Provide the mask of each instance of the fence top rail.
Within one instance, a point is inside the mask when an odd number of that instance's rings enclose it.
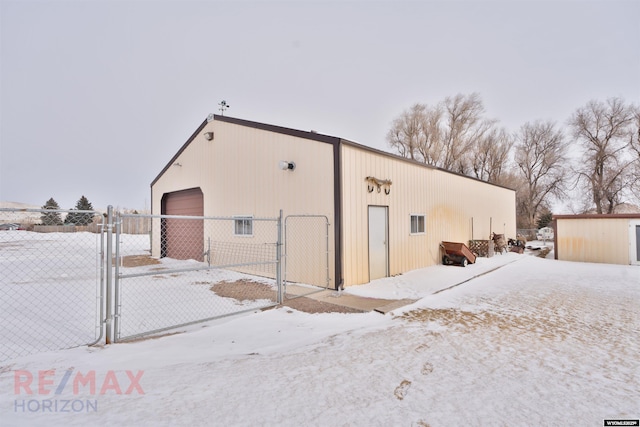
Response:
[[[176,215],[162,215],[140,214],[118,214],[119,217],[124,218],[141,218],[164,219],[175,219],[198,220],[229,220],[250,219],[254,221],[262,221],[271,222],[278,221],[278,217],[270,218],[246,217],[242,216],[236,216],[226,217],[218,216],[220,217],[212,216],[198,216]]]
[[[301,214],[300,214],[296,214],[292,215],[288,215],[284,218],[286,219],[291,218],[324,218],[328,223],[329,221],[329,220],[328,216],[324,215]]]

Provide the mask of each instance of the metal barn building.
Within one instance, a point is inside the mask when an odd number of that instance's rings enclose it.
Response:
[[[275,217],[282,208],[284,215],[323,215],[328,219],[329,279],[331,288],[361,284],[377,279],[440,263],[442,258],[439,245],[441,241],[467,242],[472,239],[488,239],[492,231],[510,236],[516,235],[515,190],[432,167],[340,138],[212,114],[193,134],[169,162],[151,184],[153,214],[220,216],[246,218]],[[178,239],[202,242],[200,229],[188,235],[167,231],[165,236],[153,238],[152,256],[171,256],[169,243],[165,249],[157,242]],[[203,248],[195,243],[193,258],[202,257]]]
[[[555,233],[555,259],[573,261],[630,265],[640,265],[640,214],[585,214],[583,215],[557,215],[553,217]]]

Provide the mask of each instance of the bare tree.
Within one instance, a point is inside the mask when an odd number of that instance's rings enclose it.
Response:
[[[444,112],[445,128],[443,138],[443,147],[444,155],[439,167],[461,173],[468,173],[468,165],[465,156],[474,144],[493,126],[493,122],[481,120],[485,110],[478,93],[467,95],[459,94],[453,97],[447,97],[442,103],[442,108]]]
[[[569,125],[576,140],[584,150],[580,165],[577,169],[578,181],[582,186],[583,191],[588,194],[598,214],[613,213],[617,205],[622,203],[625,191],[633,182],[632,170],[636,160],[630,156],[631,143],[633,139],[633,126],[635,118],[635,112],[633,106],[627,104],[619,98],[610,98],[606,102],[596,101],[590,101],[585,106],[578,109],[569,120]]]
[[[387,135],[387,141],[401,156],[460,173],[491,179],[499,172],[480,171],[483,166],[496,165],[496,163],[489,161],[495,157],[503,146],[496,147],[488,152],[493,142],[503,143],[503,136],[495,129],[496,121],[483,119],[484,109],[480,96],[476,93],[469,95],[459,94],[453,97],[448,97],[434,106],[423,104],[416,104],[395,119]],[[473,164],[479,152],[485,157],[486,163],[482,166]]]
[[[442,111],[441,106],[437,105],[426,109],[425,113],[424,128],[424,134],[423,143],[418,146],[418,149],[424,162],[429,165],[435,166],[439,165],[443,150],[442,143],[442,136],[443,132],[441,123],[442,117]]]
[[[632,151],[632,158],[634,159],[633,172],[633,184],[632,188],[637,201],[640,202],[640,106],[635,106],[634,117],[630,139],[630,144]]]
[[[409,110],[405,110],[400,116],[393,121],[391,128],[387,135],[387,140],[390,146],[398,152],[401,156],[415,160],[417,155],[417,146],[422,137],[421,133],[421,129],[423,125],[423,118],[426,105],[416,103]]]
[[[505,172],[509,164],[509,158],[514,142],[512,137],[504,128],[498,129],[494,127],[479,138],[477,142],[470,150],[469,162],[474,176],[477,178],[488,182],[500,184],[506,184],[504,178]]]
[[[522,218],[520,222],[527,228],[535,227],[538,214],[544,209],[548,209],[551,197],[562,195],[567,168],[567,145],[561,130],[557,130],[554,123],[537,121],[533,123],[527,123],[522,126],[516,136],[517,141],[515,147],[515,163],[522,179],[517,190],[517,212]]]
[[[401,156],[433,165],[437,166],[441,152],[441,137],[440,122],[442,113],[440,107],[431,107],[427,105],[418,103],[413,105],[410,109],[405,111],[397,118],[393,122],[390,130],[387,135],[387,140],[390,146],[396,150]]]

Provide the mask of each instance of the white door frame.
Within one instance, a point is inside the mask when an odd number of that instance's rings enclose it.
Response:
[[[369,281],[389,276],[388,222],[388,206],[368,205],[368,237],[369,241],[368,245],[369,255]]]
[[[640,220],[629,220],[629,259],[631,265],[640,265]]]

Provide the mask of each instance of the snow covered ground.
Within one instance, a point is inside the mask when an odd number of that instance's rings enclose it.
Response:
[[[101,304],[104,299],[100,293],[102,271],[101,249],[104,245],[100,235],[86,232],[70,233],[43,233],[16,230],[0,232],[0,326],[0,363],[7,358],[61,348],[68,348],[95,342],[101,339]],[[173,274],[175,269],[187,269],[206,265],[192,260],[176,260],[164,258],[155,263],[120,267],[120,273],[124,274],[120,287],[119,336],[123,338],[191,322],[272,305],[271,300],[238,300],[219,296],[210,289],[213,284],[225,281],[230,282],[247,278],[244,274],[226,270],[200,270]],[[120,238],[120,255],[125,256],[140,256],[147,258],[150,251],[150,236],[122,234]],[[273,285],[276,281],[250,277],[253,281]],[[136,274],[148,274],[141,278]]]
[[[506,253],[464,268],[435,266],[350,289],[346,292],[389,298],[421,298],[414,304],[389,314],[305,314],[285,307],[191,326],[183,333],[131,343],[51,352],[13,359],[0,366],[0,410],[3,426],[46,425],[276,425],[281,426],[388,425],[416,426],[483,425],[603,425],[603,418],[640,419],[640,267],[564,262]]]

